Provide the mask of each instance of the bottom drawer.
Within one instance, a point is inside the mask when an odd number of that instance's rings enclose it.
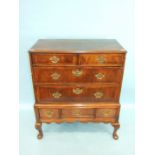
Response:
[[[96,116],[97,118],[101,118],[114,117],[117,115],[117,111],[119,110],[115,109],[111,109],[107,108],[102,109],[104,108],[100,109],[97,109],[96,112]]]
[[[77,120],[84,119],[90,121],[100,120],[102,121],[107,120],[105,121],[111,120],[115,120],[119,114],[119,109],[120,109],[119,105],[115,105],[113,108],[113,106],[109,107],[109,104],[107,108],[107,106],[89,107],[62,107],[59,105],[58,107],[54,107],[50,106],[46,107],[47,106],[42,107],[38,107],[36,108],[36,112],[38,112],[38,116],[40,121],[43,122],[53,122],[57,120],[60,122],[63,121],[67,121],[70,119],[74,120],[75,117],[76,119]]]
[[[59,110],[58,109],[48,108],[49,109],[45,108],[41,108],[40,107],[39,112],[40,119],[58,119],[59,117]]]

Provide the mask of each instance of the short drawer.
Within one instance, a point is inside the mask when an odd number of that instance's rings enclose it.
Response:
[[[124,64],[125,58],[125,54],[113,54],[107,53],[109,54],[81,54],[79,60],[80,65],[84,65],[97,66],[123,66]]]
[[[102,108],[100,109],[96,109],[96,118],[110,118],[108,117],[113,118],[117,116],[119,111],[118,110],[120,109],[116,108],[118,109],[114,108]]]
[[[116,84],[114,85],[106,85],[102,84],[82,85],[61,85],[55,84],[57,85],[39,85],[35,86],[37,103],[38,102],[44,102],[42,103],[52,102],[100,102],[104,101],[117,102],[119,98],[120,88],[120,86]]]
[[[31,54],[31,59],[32,65],[45,66],[52,66],[67,65],[73,65],[77,64],[77,58],[76,54],[49,54],[45,53],[47,54],[32,53],[34,54]]]
[[[123,69],[119,67],[82,67],[60,67],[33,67],[34,82],[39,83],[59,83],[84,82],[121,82],[122,77]]]
[[[62,109],[61,117],[64,118],[82,118],[80,117],[85,118],[93,118],[94,116],[94,109],[79,108],[72,108],[70,109]]]
[[[58,109],[52,109],[40,108],[39,110],[38,108],[39,112],[40,119],[55,119],[59,118],[59,113]]]

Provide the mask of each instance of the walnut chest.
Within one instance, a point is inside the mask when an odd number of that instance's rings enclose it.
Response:
[[[41,129],[42,123],[48,123],[57,122],[55,123],[80,121],[81,122],[96,122],[111,123],[114,128],[113,135],[113,139],[118,139],[117,130],[120,126],[119,122],[120,106],[119,100],[121,89],[124,67],[126,51],[116,40],[110,39],[98,39],[94,40],[78,39],[59,39],[53,40],[47,39],[43,39],[38,41],[29,51],[30,60],[32,75],[35,99],[34,111],[35,109],[36,122],[35,126],[39,133],[37,138],[41,139],[43,136],[42,127]]]

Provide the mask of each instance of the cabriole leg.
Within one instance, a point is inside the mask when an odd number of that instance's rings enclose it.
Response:
[[[112,125],[114,128],[113,134],[113,138],[116,140],[119,138],[117,134],[117,130],[120,128],[120,124],[118,123],[112,123]]]
[[[42,139],[43,135],[42,128],[42,123],[38,122],[36,122],[35,127],[38,131],[39,132],[37,136],[38,139]]]

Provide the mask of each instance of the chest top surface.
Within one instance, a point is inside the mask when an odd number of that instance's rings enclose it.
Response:
[[[66,53],[104,53],[124,53],[127,51],[114,39],[39,39],[29,51],[32,52],[41,52]]]

